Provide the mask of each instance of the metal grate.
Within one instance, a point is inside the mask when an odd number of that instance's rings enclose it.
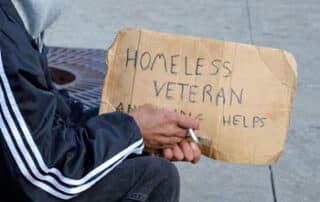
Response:
[[[63,79],[63,71],[73,74],[76,78],[74,80],[68,83],[61,85],[56,84],[58,89],[64,89],[69,90],[70,96],[80,101],[84,104],[86,108],[98,107],[100,105],[100,101],[101,93],[106,72],[106,50],[88,49],[62,48],[56,47],[50,47],[48,54],[48,61],[49,67],[61,70],[59,77]]]

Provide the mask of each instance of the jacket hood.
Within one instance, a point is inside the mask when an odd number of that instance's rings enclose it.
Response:
[[[32,37],[32,38],[36,38],[55,21],[60,14],[64,5],[64,0],[12,0],[12,2],[16,8],[23,22],[26,29]]]

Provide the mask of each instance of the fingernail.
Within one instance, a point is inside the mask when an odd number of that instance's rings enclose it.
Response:
[[[195,143],[191,142],[190,144],[192,149],[195,151],[198,150],[198,147]]]

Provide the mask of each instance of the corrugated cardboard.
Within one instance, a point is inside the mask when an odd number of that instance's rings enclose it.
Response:
[[[100,112],[103,113],[117,110],[124,111],[129,111],[145,103],[151,103],[163,107],[174,109],[178,112],[199,119],[201,123],[201,130],[196,132],[200,136],[201,148],[203,153],[211,158],[228,162],[261,165],[269,165],[277,161],[284,148],[285,141],[289,125],[291,109],[296,89],[297,77],[296,63],[294,57],[289,53],[279,49],[260,47],[245,44],[206,39],[134,29],[126,29],[119,32],[112,46],[108,52],[108,71],[104,86]]]

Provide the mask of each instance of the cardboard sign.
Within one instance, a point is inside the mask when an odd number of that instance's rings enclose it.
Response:
[[[262,165],[268,165],[276,162],[284,148],[297,81],[296,63],[294,57],[288,52],[281,50],[237,43],[175,35],[135,29],[126,29],[119,32],[112,46],[108,52],[108,71],[104,86],[100,112],[105,113],[117,110],[126,112],[146,103],[150,103],[162,107],[174,109],[178,112],[199,119],[201,124],[201,130],[196,132],[200,139],[202,152],[209,157],[229,162]]]

